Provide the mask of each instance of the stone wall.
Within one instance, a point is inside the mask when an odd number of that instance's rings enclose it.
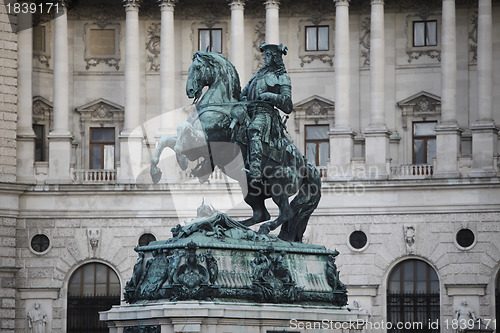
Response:
[[[5,4],[7,0],[0,0],[0,107],[0,184],[4,183],[7,191],[11,190],[11,185],[5,183],[14,183],[16,179],[16,144],[17,94],[17,37],[15,31],[15,18],[8,16]],[[15,247],[16,219],[12,212],[17,210],[16,199],[3,192],[4,185],[0,185],[0,232],[0,331],[7,333],[14,332],[14,323],[16,302],[15,297],[15,276],[16,270]]]
[[[1,74],[0,81],[0,182],[16,182],[16,150],[17,88],[17,36],[11,23],[16,18],[9,18],[4,4],[6,0],[0,0],[0,70]]]

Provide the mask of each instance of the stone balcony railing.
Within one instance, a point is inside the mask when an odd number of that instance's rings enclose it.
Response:
[[[401,165],[390,165],[390,175],[391,179],[420,179],[431,178],[433,174],[433,165],[427,164],[405,164]]]
[[[81,184],[86,183],[93,184],[112,183],[116,183],[116,169],[110,169],[106,170],[104,169],[78,169],[74,171],[74,181]]]

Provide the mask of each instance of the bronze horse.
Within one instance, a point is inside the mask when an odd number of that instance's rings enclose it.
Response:
[[[192,170],[192,174],[199,178],[201,182],[206,181],[216,166],[228,176],[238,181],[244,192],[244,200],[253,210],[253,215],[240,223],[248,226],[267,221],[260,226],[259,233],[266,234],[282,225],[278,238],[285,240],[301,242],[310,216],[318,204],[321,196],[321,182],[318,170],[300,152],[283,133],[283,127],[277,111],[272,124],[275,140],[280,140],[279,144],[264,151],[262,166],[263,172],[263,184],[250,183],[250,178],[242,173],[242,168],[248,168],[248,162],[246,140],[246,128],[249,119],[245,107],[250,103],[262,103],[262,101],[240,102],[241,88],[237,71],[229,61],[219,54],[210,52],[198,51],[194,56],[189,71],[186,87],[187,96],[194,99],[196,111],[190,118],[177,127],[177,138],[166,136],[162,137],[151,160],[151,175],[155,184],[160,180],[161,172],[157,165],[162,151],[167,146],[175,151],[179,165],[184,171],[188,166],[188,161],[202,161]],[[279,217],[269,222],[270,216],[263,201],[271,197],[279,208]],[[238,156],[243,156],[242,163],[238,163]],[[297,193],[290,204],[289,198]],[[209,87],[203,95],[203,87]]]

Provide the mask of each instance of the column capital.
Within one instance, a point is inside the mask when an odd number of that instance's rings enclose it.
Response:
[[[336,6],[349,6],[349,4],[350,0],[334,0]]]
[[[371,0],[371,5],[377,4],[384,5],[384,0]]]
[[[241,9],[243,11],[246,0],[228,0],[231,10],[236,10]]]
[[[122,0],[123,6],[124,6],[126,10],[137,10],[138,12],[140,5],[141,0]]]
[[[169,9],[173,10],[173,9],[175,5],[175,0],[157,0],[161,9]]]
[[[266,10],[267,9],[279,9],[280,1],[278,0],[268,0],[264,2]]]

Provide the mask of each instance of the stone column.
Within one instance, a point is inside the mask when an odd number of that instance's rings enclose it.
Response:
[[[49,145],[49,167],[48,182],[55,183],[62,183],[71,181],[70,168],[71,144],[71,135],[69,131],[69,70],[67,13],[66,0],[58,0],[58,13],[55,13],[54,26],[53,78],[53,131],[48,135]]]
[[[458,167],[458,159],[460,143],[460,130],[457,123],[456,116],[456,74],[457,70],[456,51],[456,21],[455,0],[442,0],[442,7],[441,66],[441,99],[442,103],[441,120],[436,127],[436,169],[433,176],[440,178],[453,178],[459,176]]]
[[[385,45],[384,4],[384,0],[371,0],[370,55],[370,122],[369,127],[365,131],[366,177],[371,178],[384,178],[388,177],[387,168],[387,163],[390,162],[389,157],[389,132],[386,126],[385,119]]]
[[[17,77],[18,87],[17,92],[18,96],[17,103],[17,165],[16,169],[17,175],[17,181],[30,183],[35,181],[34,176],[34,167],[35,135],[32,126],[32,99],[33,95],[32,90],[33,33],[32,24],[32,14],[29,12],[17,15],[18,22],[17,45],[17,55],[18,59],[17,64]]]
[[[175,82],[175,44],[174,21],[174,10],[175,0],[159,0],[161,12],[161,35],[160,64],[160,93],[161,121],[160,136],[165,134],[172,135],[176,135],[176,121],[174,112],[176,95]]]
[[[230,60],[234,65],[238,72],[240,80],[243,86],[246,81],[245,72],[245,51],[244,47],[245,43],[244,26],[244,10],[245,0],[231,0],[230,4],[231,12],[231,25],[230,56]]]
[[[266,35],[265,39],[267,44],[280,44],[279,27],[279,10],[280,0],[268,0],[264,2],[266,10]]]
[[[478,120],[471,126],[472,136],[472,155],[473,153],[472,170],[468,176],[475,177],[490,177],[496,175],[494,164],[495,160],[494,157],[497,152],[498,134],[498,130],[493,119],[493,58],[492,15],[492,4],[491,0],[479,0],[478,11],[478,30],[477,53],[478,96]]]
[[[142,141],[143,137],[140,125],[140,109],[141,111],[140,98],[141,81],[140,70],[140,50],[141,46],[139,40],[139,0],[123,0],[126,13],[125,32],[125,115],[125,121],[124,128],[120,136],[120,169],[118,173],[118,182],[123,183],[135,182],[135,178],[140,172],[140,167],[142,159]]]
[[[330,133],[330,163],[328,173],[328,177],[332,179],[348,179],[352,178],[351,165],[354,143],[353,139],[355,134],[352,130],[350,123],[350,62],[349,17],[349,0],[334,0],[336,7],[335,32],[335,79],[335,124]]]

